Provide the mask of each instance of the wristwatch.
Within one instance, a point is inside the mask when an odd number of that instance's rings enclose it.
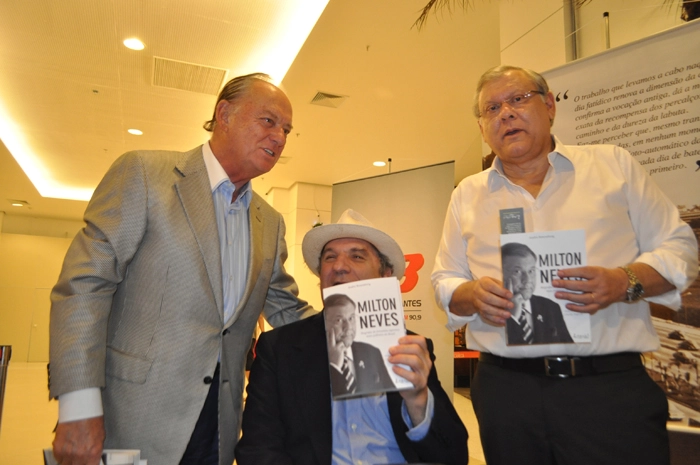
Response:
[[[626,266],[622,266],[621,269],[625,271],[628,277],[629,283],[628,287],[626,291],[626,297],[625,301],[629,303],[633,303],[639,301],[644,294],[644,290],[643,286],[635,274],[630,268]]]

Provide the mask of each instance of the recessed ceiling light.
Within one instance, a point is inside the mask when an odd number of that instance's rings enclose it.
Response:
[[[135,38],[131,38],[124,40],[123,44],[128,48],[134,50],[142,50],[144,49],[144,45],[139,39]]]
[[[11,205],[15,207],[20,207],[25,206],[21,203],[12,203]]]
[[[377,167],[381,167],[386,166],[386,162],[382,161],[377,161],[373,162],[373,165]]]
[[[144,133],[140,130],[136,129],[128,129],[128,131],[127,132],[133,135],[141,135]]]

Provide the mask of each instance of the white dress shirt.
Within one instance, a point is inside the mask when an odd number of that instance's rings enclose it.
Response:
[[[487,324],[476,314],[466,317],[451,314],[448,309],[453,292],[462,283],[486,276],[502,280],[500,249],[500,209],[523,208],[526,232],[585,229],[588,265],[613,268],[635,262],[647,263],[675,286],[676,290],[646,299],[678,310],[681,300],[680,295],[696,278],[698,271],[698,245],[691,228],[680,219],[677,208],[662,192],[647,173],[626,150],[612,145],[566,146],[554,137],[556,147],[548,156],[550,166],[537,197],[510,181],[504,174],[500,160],[496,158],[491,168],[464,179],[453,192],[445,220],[443,232],[432,275],[437,302],[448,313],[448,327],[453,331],[468,323],[466,335],[468,348],[508,357],[535,357],[551,355],[591,355],[630,351],[639,352],[656,350],[659,342],[651,321],[648,303],[644,299],[633,304],[615,303],[591,316],[592,343],[505,346],[505,329]]]

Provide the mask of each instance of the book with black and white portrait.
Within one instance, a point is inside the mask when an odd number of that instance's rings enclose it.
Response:
[[[389,361],[389,347],[398,345],[398,340],[406,334],[402,301],[399,281],[394,277],[356,281],[323,289],[325,327],[333,398],[338,399],[413,388],[411,383],[393,372],[392,365]]]
[[[513,293],[513,304],[512,316],[506,323],[506,341],[508,345],[571,343],[589,343],[591,339],[590,315],[566,309],[566,304],[571,302],[556,298],[555,293],[559,289],[552,287],[552,279],[558,279],[557,270],[586,266],[585,230],[566,230],[528,233],[501,234],[501,255],[503,275],[503,285]]]

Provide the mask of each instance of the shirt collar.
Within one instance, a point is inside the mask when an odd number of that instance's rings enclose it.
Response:
[[[565,170],[573,169],[574,166],[571,159],[571,154],[569,148],[562,143],[556,136],[552,135],[553,140],[555,143],[555,149],[547,155],[551,166],[558,172]]]
[[[213,153],[208,142],[202,145],[203,158],[207,171],[211,189],[213,193],[223,182],[229,181],[229,178],[225,171]],[[248,204],[249,206],[251,194],[251,186],[249,181],[240,188],[241,192],[238,197],[238,199],[243,199],[247,208]]]
[[[229,179],[228,176],[219,162],[213,153],[208,142],[202,145],[204,163],[205,163],[209,179],[212,192],[216,189],[221,182]]]
[[[556,173],[566,170],[573,170],[573,165],[568,148],[554,135],[551,135],[555,145],[554,150],[547,155],[549,163],[553,168]],[[495,157],[491,166],[487,170],[488,187],[490,191],[494,191],[501,187],[507,178],[504,172],[500,157]]]

